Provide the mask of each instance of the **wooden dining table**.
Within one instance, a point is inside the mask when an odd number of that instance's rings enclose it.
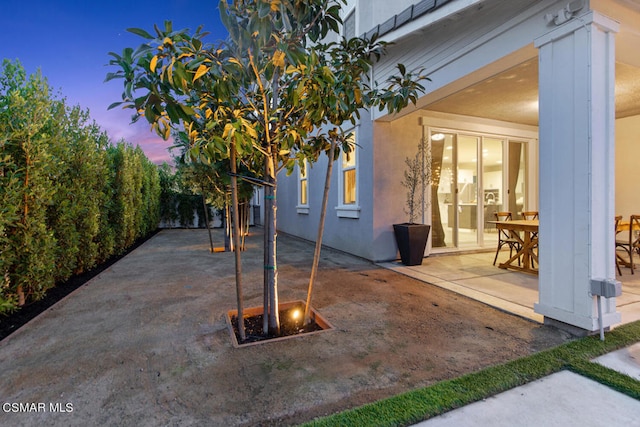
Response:
[[[617,229],[617,233],[624,231],[629,231],[630,225],[630,221],[626,220],[623,220],[618,222]],[[634,224],[634,230],[640,230],[640,228],[638,225]]]
[[[506,261],[498,265],[499,268],[506,269],[511,269],[528,273],[538,275],[538,256],[537,252],[538,242],[539,220],[520,220],[498,221],[487,221],[496,225],[497,230],[504,230],[518,241],[520,247],[518,251]]]

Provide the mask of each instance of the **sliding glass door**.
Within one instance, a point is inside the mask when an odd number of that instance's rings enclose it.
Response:
[[[495,219],[495,212],[509,210],[513,212],[515,219],[523,209],[526,192],[525,181],[525,144],[521,142],[513,142],[500,137],[459,132],[450,132],[431,130],[431,146],[433,182],[431,198],[432,202],[432,248],[468,249],[495,244],[495,226],[489,222]]]
[[[484,243],[491,244],[495,244],[497,232],[495,225],[490,222],[496,220],[495,213],[506,210],[504,203],[505,194],[503,166],[504,168],[504,150],[505,146],[503,138],[483,137],[482,176],[483,189],[482,193],[483,213],[483,238],[479,245],[484,247]]]
[[[449,207],[450,217],[457,217],[457,230],[452,234],[457,235],[456,247],[474,247],[478,245],[478,227],[479,213],[478,192],[480,183],[478,177],[480,138],[476,136],[458,134],[456,152],[456,173],[457,181],[454,190],[457,195],[454,199],[455,203]]]
[[[432,198],[434,202],[432,208],[432,247],[437,248],[446,248],[469,247],[478,246],[478,193],[479,189],[478,168],[479,137],[465,134],[437,132],[431,135],[433,181]]]

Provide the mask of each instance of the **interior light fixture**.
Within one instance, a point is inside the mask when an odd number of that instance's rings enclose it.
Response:
[[[440,141],[444,139],[445,137],[446,136],[442,133],[435,133],[431,135],[431,139],[434,141]]]

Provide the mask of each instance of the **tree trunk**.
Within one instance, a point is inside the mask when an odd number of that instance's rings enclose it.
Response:
[[[241,341],[245,341],[245,330],[243,312],[242,272],[241,259],[239,222],[238,207],[237,174],[235,145],[231,143],[230,148],[231,180],[232,212],[232,219],[235,261],[237,300],[237,313],[238,329]]]
[[[205,196],[203,191],[201,195],[202,199],[204,211],[206,226],[208,232],[210,243],[210,252],[213,253],[214,251],[214,247],[213,243],[212,234],[209,221],[208,208],[206,202]]]
[[[310,318],[311,298],[313,287],[317,274],[319,264],[324,228],[328,198],[330,188],[332,171],[336,146],[336,142],[332,140],[328,157],[329,157],[327,166],[324,191],[319,223],[317,236],[311,273],[309,283],[304,315],[304,325],[310,324]]]
[[[24,292],[23,287],[22,285],[18,285],[16,292],[17,292],[19,300],[18,301],[18,306],[22,307],[23,306],[24,306],[26,302],[26,298]]]
[[[269,185],[264,185],[264,208],[263,231],[263,263],[264,267],[263,280],[263,334],[266,336],[269,332],[269,307],[270,295],[269,278],[266,267],[269,263],[269,251],[267,250],[269,243],[269,237],[267,232],[270,222],[271,212],[266,203]],[[269,176],[267,161],[265,163],[265,177]]]
[[[276,250],[277,238],[276,222],[277,216],[276,190],[277,178],[275,168],[274,157],[270,156],[266,158],[267,164],[267,178],[270,185],[265,186],[265,210],[269,212],[269,220],[265,224],[266,245],[265,248],[266,253],[265,273],[269,295],[269,308],[268,312],[269,320],[269,324],[268,328],[270,334],[279,335],[280,331],[280,325],[278,309],[277,270]]]
[[[265,159],[265,176],[268,183],[265,187],[265,220],[264,224],[265,242],[264,250],[265,254],[264,272],[265,302],[264,315],[266,319],[268,312],[268,326],[265,322],[269,334],[280,335],[280,327],[277,282],[277,259],[276,254],[277,226],[277,205],[276,200],[277,186],[277,173],[276,169],[278,148],[272,145],[268,128],[266,138],[267,155]],[[278,106],[279,92],[279,70],[276,66],[272,80],[271,108],[276,111]]]
[[[230,239],[231,235],[230,228],[230,214],[229,205],[227,202],[227,198],[225,193],[225,199],[223,211],[224,237],[224,248],[225,252],[231,251],[231,244]]]
[[[244,251],[245,249],[245,238],[248,233],[249,229],[249,216],[247,206],[248,208],[248,204],[246,201],[239,204],[240,224],[240,238],[241,250]]]

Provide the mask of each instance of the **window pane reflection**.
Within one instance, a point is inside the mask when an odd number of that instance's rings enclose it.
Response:
[[[343,179],[344,186],[343,191],[343,204],[356,204],[356,169],[351,169],[343,172],[344,181]]]

